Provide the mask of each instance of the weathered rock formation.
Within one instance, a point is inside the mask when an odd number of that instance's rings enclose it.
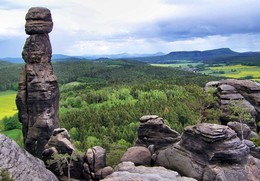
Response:
[[[130,181],[128,180],[135,181],[195,181],[195,179],[186,177],[181,177],[177,172],[170,170],[168,170],[162,167],[154,167],[136,166],[131,162],[122,162],[115,168],[115,172],[104,179],[102,180],[105,181]]]
[[[44,163],[40,159],[36,158],[26,151],[18,146],[14,141],[7,137],[1,134],[0,135],[0,170],[5,169],[9,172],[9,174],[14,180],[19,181],[33,181],[38,180],[59,181],[53,173],[46,169]]]
[[[222,111],[220,118],[221,123],[225,125],[230,121],[234,121],[234,117],[230,117],[231,113],[230,107],[232,104],[236,104],[241,107],[242,110],[251,114],[251,117],[255,120],[248,125],[252,128],[256,126],[256,124],[259,124],[260,120],[260,84],[256,82],[249,80],[224,79],[226,80],[210,82],[206,84],[205,89],[207,91],[212,87],[216,89],[216,93],[214,94],[218,97],[217,105]]]
[[[69,135],[67,130],[64,128],[58,128],[54,130],[52,135],[45,146],[45,150],[43,151],[48,151],[49,149],[53,150],[57,150],[57,153],[62,154],[67,154],[65,153],[71,154],[75,149],[74,144],[73,146],[72,141]]]
[[[260,173],[260,160],[257,159],[249,155],[249,149],[236,135],[235,131],[226,126],[214,124],[203,123],[192,126],[186,127],[180,141],[164,150],[160,151],[157,157],[156,164],[177,171],[182,175],[194,178],[198,180],[208,181],[213,180],[230,181],[255,180],[252,178],[257,178]]]
[[[43,154],[43,159],[46,164],[48,169],[49,169],[58,176],[60,180],[67,179],[68,175],[68,165],[61,166],[56,163],[54,154],[58,154],[62,155],[63,159],[67,159],[68,163],[72,158],[70,166],[70,177],[74,179],[83,180],[98,180],[103,178],[113,172],[112,168],[106,166],[106,150],[99,146],[96,146],[91,149],[88,149],[84,155],[78,154],[80,153],[75,152],[75,148],[69,135],[66,129],[62,128],[58,128],[53,131],[53,134],[46,145]]]
[[[251,130],[247,124],[243,124],[242,122],[242,124],[238,122],[228,122],[227,125],[229,127],[236,132],[238,137],[241,139],[243,139],[241,138],[245,139],[249,138],[252,131]]]
[[[49,169],[61,180],[67,177],[68,175],[68,164],[62,165],[64,166],[58,164],[58,162],[57,158],[55,158],[54,154],[66,155],[67,156],[62,156],[62,159],[58,160],[61,161],[66,159],[69,163],[71,158],[70,172],[71,178],[78,179],[84,178],[83,177],[83,164],[84,162],[83,157],[74,153],[75,149],[74,144],[73,146],[72,141],[66,129],[64,128],[58,128],[53,131],[53,133],[48,142],[45,146],[45,149],[42,154],[43,157],[42,157],[46,164],[48,169]]]
[[[19,84],[19,88],[16,101],[19,113],[19,119],[22,124],[22,128],[23,132],[25,149],[35,156],[41,158],[42,153],[45,145],[48,141],[54,129],[59,127],[58,115],[59,101],[59,93],[57,79],[53,72],[53,70],[51,62],[52,50],[49,38],[48,33],[52,31],[53,24],[50,11],[45,8],[36,7],[30,9],[26,15],[26,21],[25,30],[28,35],[30,35],[27,39],[24,46],[22,54],[24,60],[26,64],[20,76]]]
[[[260,159],[260,147],[258,147],[250,140],[260,140],[260,136],[249,128],[248,125],[239,123],[240,122],[228,122],[227,126],[234,130],[237,134],[237,135],[241,140],[242,138],[242,133],[243,131],[243,136],[244,142],[250,149],[250,154],[256,158]]]
[[[138,129],[138,138],[136,142],[136,146],[142,146],[149,147],[150,145],[154,145],[154,149],[157,150],[162,149],[180,140],[180,134],[177,132],[173,130],[164,123],[163,119],[158,116],[154,115],[146,115],[140,118],[140,125]]]
[[[86,161],[84,164],[84,173],[87,174],[89,179],[92,179],[97,180],[105,178],[106,176],[111,174],[113,172],[113,168],[109,166],[107,168],[106,163],[106,150],[99,146],[96,146],[91,149],[88,149],[85,155],[85,159]]]

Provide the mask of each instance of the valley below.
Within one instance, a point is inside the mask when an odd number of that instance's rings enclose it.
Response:
[[[223,63],[215,64],[209,64],[202,61],[181,60],[179,61],[175,60],[170,63],[161,63],[145,62],[128,59],[98,59],[94,60],[76,59],[71,58],[57,61],[53,63],[54,72],[57,76],[60,90],[59,107],[59,111],[60,127],[65,128],[71,137],[73,143],[79,152],[83,152],[96,146],[100,146],[106,150],[107,157],[106,164],[115,167],[120,161],[123,155],[128,149],[137,143],[140,126],[140,118],[145,115],[156,115],[162,118],[165,125],[181,134],[184,132],[186,127],[203,122],[220,124],[219,109],[210,109],[207,113],[204,109],[213,105],[217,98],[211,93],[209,94],[205,93],[204,87],[208,82],[217,81],[228,78],[259,81],[260,73],[258,65],[246,65],[245,63],[233,64],[227,64]],[[0,102],[1,112],[0,132],[10,137],[23,147],[23,141],[21,125],[18,120],[17,109],[15,104],[15,100],[18,84],[19,71],[23,68],[24,64],[18,64],[3,62],[0,73],[2,80],[0,87]],[[211,115],[207,118],[203,117],[207,114]]]

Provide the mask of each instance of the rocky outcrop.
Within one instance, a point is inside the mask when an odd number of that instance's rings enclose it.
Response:
[[[154,149],[157,150],[162,149],[180,140],[180,134],[177,132],[173,130],[164,123],[163,119],[158,116],[154,115],[146,115],[140,118],[140,125],[138,129],[138,138],[136,142],[136,146],[140,146],[149,147],[150,145],[154,145]]]
[[[66,129],[64,128],[58,128],[53,131],[53,133],[48,142],[45,146],[45,149],[42,154],[42,158],[47,166],[48,170],[49,169],[61,180],[67,179],[68,173],[69,171],[70,173],[70,178],[76,179],[80,179],[84,178],[83,168],[84,160],[83,156],[79,155],[78,154],[74,152],[75,148],[69,135]],[[70,163],[69,170],[68,167],[68,163]],[[60,164],[63,162],[65,164]]]
[[[260,161],[260,146],[256,147],[254,147],[250,148],[250,154],[254,157],[259,159]]]
[[[91,149],[88,149],[85,155],[85,159],[86,161],[84,164],[84,171],[88,178],[96,180],[98,179],[99,180],[104,178],[109,175],[113,172],[113,168],[109,166],[106,166],[106,150],[99,146],[96,146]]]
[[[244,143],[250,148],[250,154],[254,157],[260,159],[260,147],[258,147],[250,140],[260,140],[260,136],[249,128],[246,124],[242,124],[237,122],[228,122],[227,126],[228,126],[236,132],[238,137],[241,139],[244,139]],[[242,135],[242,131],[243,133],[243,138]]]
[[[96,146],[86,151],[85,156],[75,151],[75,148],[69,135],[65,128],[58,128],[53,131],[53,134],[46,145],[43,154],[43,159],[47,166],[47,168],[51,170],[61,180],[66,180],[68,176],[70,171],[70,178],[81,180],[98,180],[104,178],[113,172],[113,168],[106,166],[106,150],[99,146]],[[65,164],[58,164],[59,160],[67,163]],[[69,170],[68,167],[68,163],[70,163]],[[59,155],[57,158],[57,154]]]
[[[243,124],[242,122],[242,124],[238,122],[228,122],[227,125],[229,127],[236,132],[238,137],[241,139],[243,138],[244,139],[250,138],[249,137],[251,133],[251,130],[247,124]]]
[[[176,172],[171,170],[168,170],[162,167],[153,167],[135,166],[134,163],[130,162],[122,162],[115,168],[115,172],[104,179],[102,180],[105,181],[130,181],[128,180],[135,181],[157,181],[161,180],[166,181],[194,181],[196,180],[192,178],[182,177]]]
[[[57,79],[53,72],[51,61],[52,51],[48,33],[51,32],[53,25],[50,11],[48,9],[36,7],[37,8],[31,8],[26,15],[26,22],[25,29],[26,33],[30,35],[27,39],[24,46],[22,54],[23,58],[26,63],[24,68],[20,76],[19,84],[19,88],[16,101],[19,113],[19,119],[22,124],[22,128],[23,132],[25,149],[35,156],[41,158],[42,153],[45,145],[48,141],[54,129],[59,127],[58,113],[59,105],[59,93]]]
[[[19,181],[32,181],[39,180],[58,181],[58,180],[55,175],[45,168],[44,162],[37,158],[36,158],[29,153],[18,146],[14,141],[7,137],[1,134],[0,135],[0,170],[6,169],[9,173],[9,174],[14,180]]]
[[[257,123],[257,131],[259,131],[260,113],[260,83],[255,82],[250,80],[225,79],[225,80],[216,81],[207,83],[205,87],[206,92],[207,91],[211,88],[212,88],[216,89],[215,96],[218,98],[217,105],[221,110],[222,112],[220,116],[220,120],[222,124],[226,125],[228,122],[236,120],[236,118],[230,116],[232,113],[230,107],[232,105],[238,105],[243,111],[248,113],[250,114],[253,121],[248,121],[248,125],[252,128],[256,128],[255,127]]]
[[[210,181],[214,180],[227,181],[255,181],[259,180],[259,176],[260,170],[259,172],[260,166],[260,160],[253,158],[255,157],[249,156],[246,164],[244,165],[210,165],[206,167],[203,177],[203,181]]]
[[[51,32],[53,27],[53,24],[51,14],[49,10],[45,8],[31,8],[27,14],[26,15],[25,20],[26,18],[25,30],[28,35],[39,34],[47,34]]]
[[[74,144],[73,146],[72,141],[69,135],[67,130],[64,128],[58,128],[54,130],[52,135],[45,146],[45,151],[48,151],[49,149],[58,150],[56,151],[60,154],[64,154],[69,153],[67,154],[72,154],[72,153],[75,149]],[[43,154],[44,156],[44,153]]]
[[[250,178],[256,178],[260,174],[260,170],[256,170],[260,165],[260,160],[253,157],[249,156],[249,149],[236,135],[235,131],[226,126],[214,124],[203,123],[192,126],[186,127],[180,141],[179,142],[164,150],[160,151],[157,157],[156,164],[177,171],[182,175],[205,181],[216,180],[229,181],[246,180],[250,180]]]

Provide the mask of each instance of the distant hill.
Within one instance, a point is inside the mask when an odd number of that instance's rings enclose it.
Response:
[[[228,48],[221,48],[217,49],[202,51],[181,51],[171,52],[168,54],[164,54],[160,52],[153,54],[132,54],[124,53],[120,54],[102,55],[96,55],[76,56],[72,56],[60,54],[52,54],[52,62],[69,61],[73,61],[71,62],[78,61],[106,61],[114,59],[121,59],[134,60],[149,63],[159,63],[164,64],[177,63],[184,60],[187,60],[191,62],[200,62],[208,64],[235,64],[252,65],[256,65],[260,66],[260,52],[249,52],[239,53],[232,50]],[[24,62],[22,58],[13,58],[7,57],[9,58],[2,58],[2,60],[13,63],[22,63]]]
[[[151,57],[165,55],[165,54],[161,52],[158,52],[154,54],[130,54],[126,53],[118,54],[112,54],[94,55],[89,55],[77,56],[73,56],[61,54],[53,54],[52,57],[52,62],[67,61],[72,61],[85,60],[87,61],[104,59],[108,60],[113,59],[120,59],[125,58],[130,59],[134,57]],[[6,57],[1,59],[7,62],[14,63],[22,63],[25,61],[21,58],[23,57]]]
[[[3,60],[0,60],[0,68],[1,68],[12,65],[14,64]]]
[[[181,60],[188,60],[196,62],[200,62],[205,61],[209,59],[223,58],[228,57],[239,55],[240,53],[235,52],[231,50],[228,48],[223,48],[219,49],[210,50],[202,51],[182,51],[172,52],[168,54],[160,56],[148,57],[142,57],[132,58],[135,60],[152,63],[175,63]]]
[[[236,55],[223,57],[219,57],[208,59],[203,61],[203,63],[210,64],[236,64],[249,65],[260,66],[260,52],[247,52],[245,53],[239,53]]]
[[[73,57],[71,56],[61,54],[53,54],[52,56],[52,60],[55,59],[68,59]]]
[[[0,58],[3,60],[7,62],[14,63],[23,63],[24,62],[22,58],[20,57],[6,57],[4,58]]]

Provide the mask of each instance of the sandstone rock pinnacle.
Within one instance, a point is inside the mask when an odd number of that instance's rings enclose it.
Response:
[[[29,9],[28,13],[26,15],[25,31],[29,36],[26,41],[23,50],[22,55],[25,62],[25,66],[21,73],[19,83],[19,88],[16,100],[16,104],[18,108],[20,122],[22,123],[25,149],[35,156],[40,158],[46,144],[51,136],[54,129],[59,127],[58,113],[59,105],[59,92],[57,79],[53,72],[52,64],[51,63],[52,49],[48,33],[52,31],[53,24],[50,11],[46,8],[38,7],[34,7]]]

